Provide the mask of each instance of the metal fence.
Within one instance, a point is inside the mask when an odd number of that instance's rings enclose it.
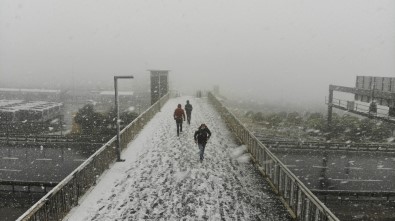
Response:
[[[46,193],[51,189],[57,185],[58,183],[54,182],[50,182],[30,181],[12,181],[0,180],[0,192],[4,192],[9,193],[9,192],[16,193],[20,192],[21,193],[30,193],[35,192],[42,193]]]
[[[208,97],[212,104],[220,114],[228,127],[247,147],[248,150],[252,156],[253,160],[270,184],[290,213],[296,220],[304,220],[308,221],[312,220],[317,221],[332,221],[339,220],[303,183],[263,144],[230,112],[227,109],[213,94],[209,93]]]
[[[324,142],[306,141],[302,142],[296,141],[281,141],[262,139],[256,134],[257,139],[259,140],[268,147],[272,149],[277,148],[303,149],[324,150],[347,151],[360,151],[383,152],[395,152],[395,144],[385,143],[332,143]]]
[[[88,189],[95,185],[97,180],[102,173],[109,168],[112,163],[114,163],[117,158],[116,143],[116,136],[115,136],[97,151],[49,192],[21,216],[18,219],[18,221],[32,220],[33,221],[47,221],[62,220],[73,207],[78,205],[78,201]],[[128,143],[132,140],[153,117],[167,101],[169,98],[169,94],[166,94],[120,132],[120,145],[122,149],[126,148]]]
[[[375,116],[388,119],[394,118],[390,116],[388,108],[386,108],[376,107],[376,111],[374,112],[370,112],[370,105],[369,105],[365,103],[359,103],[355,101],[351,101],[334,98],[333,97],[332,105],[334,105],[334,107],[338,107],[342,108],[346,110],[358,112],[367,114],[368,115]],[[329,105],[329,100],[325,97],[325,104]]]
[[[39,143],[37,142],[46,143],[52,143],[57,142],[68,143],[72,142],[79,143],[77,142],[84,143],[105,143],[114,136],[110,135],[91,136],[83,135],[55,135],[33,134],[10,133],[9,133],[0,133],[0,143],[4,143],[8,144],[13,143]]]
[[[379,203],[395,203],[395,191],[360,191],[338,190],[318,190],[312,189],[311,191],[319,198],[325,202],[333,201],[335,203],[341,204],[344,202],[348,202],[353,201],[356,203],[366,202]]]

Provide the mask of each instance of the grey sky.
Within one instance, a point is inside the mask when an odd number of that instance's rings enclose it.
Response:
[[[395,77],[395,1],[391,0],[241,0],[201,0],[197,1],[183,0],[119,0],[115,1],[101,0],[0,0],[0,87],[13,86],[17,81],[21,87],[34,84],[46,87],[57,87],[66,83],[101,84],[112,85],[112,76],[134,74],[137,81],[148,77],[147,69],[169,69],[173,88],[189,92],[196,88],[211,89],[214,84],[220,85],[221,90],[229,94],[239,92],[245,95],[260,95],[265,98],[276,99],[280,98],[322,102],[327,93],[329,84],[354,86],[356,75],[365,75]],[[315,91],[309,94],[309,88]]]

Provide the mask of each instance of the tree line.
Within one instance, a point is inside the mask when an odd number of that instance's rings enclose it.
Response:
[[[79,125],[79,131],[73,131],[73,133],[81,134],[86,135],[116,135],[116,120],[117,114],[114,107],[108,112],[102,113],[94,111],[94,107],[92,104],[88,104],[83,107],[79,109],[74,118],[74,122]],[[120,128],[123,128],[134,120],[139,115],[135,112],[131,112],[125,111],[120,113]]]

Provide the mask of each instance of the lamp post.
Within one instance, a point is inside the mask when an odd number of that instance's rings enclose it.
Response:
[[[114,76],[114,80],[115,98],[115,105],[117,117],[116,116],[117,134],[117,162],[122,162],[126,160],[122,159],[121,158],[121,154],[120,137],[120,133],[119,116],[118,93],[118,89],[117,80],[120,79],[130,79],[135,78],[132,76]]]

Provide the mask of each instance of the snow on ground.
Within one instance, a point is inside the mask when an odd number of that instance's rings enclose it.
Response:
[[[179,97],[170,100],[163,106],[161,111],[150,121],[136,138],[122,153],[125,162],[115,163],[100,179],[97,185],[81,199],[80,205],[72,210],[64,220],[72,221],[85,220],[230,220],[290,220],[289,216],[279,200],[273,194],[268,185],[249,161],[245,146],[238,145],[228,130],[218,114],[208,102],[207,98]],[[173,113],[178,103],[185,105],[187,98],[193,106],[191,125],[184,122],[183,127],[183,133],[177,138],[176,131],[176,125],[173,119]],[[201,123],[206,123],[213,134],[207,145],[203,163],[199,162],[198,148],[193,139],[194,132]]]

